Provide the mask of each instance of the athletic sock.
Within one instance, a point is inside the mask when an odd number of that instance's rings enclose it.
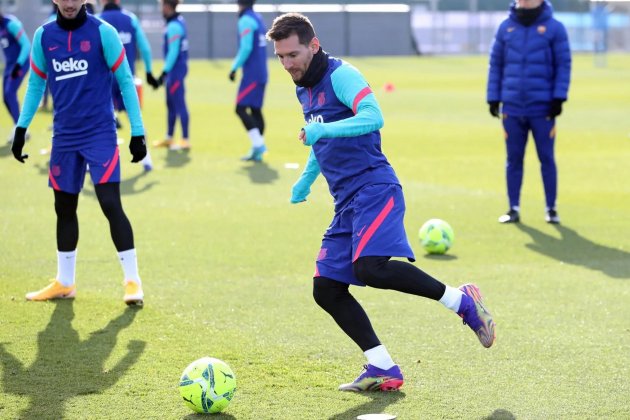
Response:
[[[58,270],[56,278],[59,283],[66,287],[72,286],[75,282],[76,252],[77,254],[76,248],[74,251],[66,252],[57,251],[58,263]]]
[[[263,145],[264,145],[264,138],[261,134],[259,129],[257,128],[253,128],[249,130],[248,131],[248,135],[251,141],[253,147],[259,147]]]
[[[384,345],[381,344],[375,347],[364,352],[369,364],[378,368],[385,370],[389,369],[395,365],[390,355]]]
[[[137,259],[135,247],[128,250],[120,252],[118,254],[120,261],[124,274],[125,280],[131,280],[141,285],[141,280],[138,273]]]
[[[456,312],[458,311],[462,300],[463,292],[456,288],[447,285],[443,296],[439,300],[444,306],[453,311]]]

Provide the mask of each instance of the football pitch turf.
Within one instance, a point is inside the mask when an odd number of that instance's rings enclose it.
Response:
[[[80,239],[78,248],[76,300],[47,303],[25,302],[24,293],[43,287],[56,273],[55,217],[52,192],[47,186],[47,157],[38,151],[49,146],[51,113],[37,113],[25,151],[31,155],[25,166],[14,160],[7,145],[0,146],[0,418],[137,419],[197,418],[182,403],[177,386],[182,371],[191,361],[207,355],[226,361],[237,375],[237,392],[227,411],[212,418],[239,419],[355,419],[359,414],[387,412],[401,419],[481,419],[630,418],[630,96],[630,56],[610,55],[606,68],[595,67],[592,56],[575,56],[570,97],[558,122],[559,226],[546,225],[539,166],[532,140],[528,146],[519,225],[499,225],[496,218],[507,209],[504,175],[505,154],[501,124],[489,115],[485,101],[487,57],[351,58],[372,85],[384,113],[383,149],[401,180],[407,201],[406,227],[419,267],[450,285],[477,282],[497,323],[497,342],[486,350],[459,318],[436,302],[396,292],[362,288],[352,289],[370,316],[375,329],[406,376],[401,393],[343,394],[336,387],[358,376],[365,357],[311,298],[312,274],[322,235],[331,219],[334,207],[323,178],[317,180],[306,203],[289,205],[290,191],[309,152],[296,138],[303,122],[291,79],[273,59],[264,110],[269,152],[261,164],[239,162],[250,144],[233,108],[237,85],[228,82],[229,61],[193,61],[187,83],[192,145],[190,153],[151,149],[156,170],[148,173],[128,161],[128,121],[122,116],[123,205],[133,225],[146,301],[143,310],[127,309],[123,303],[122,272],[91,182],[87,180],[79,202]],[[455,231],[455,246],[444,256],[425,256],[417,238],[418,229],[429,217],[447,220]],[[149,142],[163,138],[166,118],[164,91],[152,92],[145,85],[143,114]],[[9,136],[9,116],[2,109],[0,139]]]

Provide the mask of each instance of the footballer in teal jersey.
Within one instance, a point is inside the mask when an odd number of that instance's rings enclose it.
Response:
[[[23,163],[28,156],[23,151],[26,130],[36,111],[47,80],[54,104],[53,139],[49,171],[49,185],[53,188],[57,218],[58,273],[48,286],[26,295],[27,300],[37,301],[74,297],[76,292],[75,279],[75,267],[78,232],[77,206],[86,171],[89,170],[99,204],[109,223],[111,237],[117,250],[124,274],[124,303],[141,305],[144,301],[137,265],[132,227],[122,207],[120,193],[120,164],[112,101],[112,78],[115,77],[121,89],[131,123],[131,141],[129,146],[133,162],[139,162],[146,154],[144,131],[137,95],[123,46],[115,29],[103,21],[87,14],[85,0],[54,0],[59,9],[56,20],[39,27],[34,34],[30,75],[24,103],[15,132],[12,149],[15,158]]]
[[[172,150],[182,149],[186,150],[190,149],[189,128],[189,114],[185,98],[185,80],[188,70],[188,43],[186,21],[176,10],[179,0],[162,0],[162,13],[167,25],[164,32],[163,51],[165,59],[163,70],[158,80],[159,85],[165,84],[167,109],[167,137],[162,141],[153,144],[157,147],[168,147]],[[177,118],[181,123],[182,139],[177,142],[173,139]]]
[[[391,259],[397,257],[414,258],[404,228],[405,203],[400,182],[381,149],[380,129],[384,123],[380,108],[371,88],[359,71],[348,63],[328,55],[321,47],[312,25],[306,16],[294,12],[278,16],[266,36],[274,42],[274,50],[285,70],[291,75],[306,123],[297,136],[304,145],[310,147],[310,154],[304,171],[292,190],[291,203],[304,202],[320,172],[326,180],[335,205],[333,220],[324,235],[316,261],[313,282],[313,295],[317,304],[325,310],[364,353],[368,362],[363,372],[352,382],[339,386],[342,391],[386,391],[399,389],[403,384],[403,374],[378,338],[365,311],[349,291],[350,284],[398,291],[437,300],[460,316],[473,331],[484,347],[490,347],[494,341],[494,322],[485,307],[477,286],[469,284],[456,288],[448,286],[409,263]]]
[[[29,69],[29,62],[30,42],[21,22],[14,16],[0,13],[0,43],[2,47],[5,58],[5,67],[3,75],[3,97],[4,103],[13,120],[13,124],[16,125],[19,117],[20,108],[17,95],[18,90],[25,76]]]
[[[261,161],[263,153],[267,150],[264,139],[264,131],[265,125],[262,108],[266,84],[268,79],[265,28],[261,15],[253,11],[254,0],[238,0],[239,12],[238,28],[239,48],[236,56],[233,61],[229,75],[231,81],[235,80],[237,70],[242,68],[242,76],[238,91],[236,102],[236,112],[246,129],[252,145],[249,153],[241,159],[248,161]]]

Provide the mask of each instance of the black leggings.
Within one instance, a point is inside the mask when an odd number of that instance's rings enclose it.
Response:
[[[261,108],[237,105],[235,111],[240,118],[247,131],[248,131],[254,128],[258,128],[261,134],[264,134],[264,130],[265,126],[264,119],[262,113]],[[249,107],[249,112],[247,111]]]
[[[390,261],[390,257],[362,257],[353,263],[353,269],[357,279],[372,287],[383,289],[389,289],[425,297],[435,300],[439,300],[445,292],[445,285],[409,263],[398,261]],[[349,285],[324,277],[314,277],[313,295],[316,303],[332,316],[335,321],[348,336],[364,351],[380,345],[379,341],[366,313],[358,302],[349,292]]]
[[[95,191],[102,210],[109,222],[112,239],[118,252],[125,251],[134,248],[133,232],[130,223],[123,210],[120,195],[120,183],[95,184]],[[77,247],[79,235],[79,229],[77,211],[79,195],[54,190],[55,202],[55,211],[57,215],[57,247],[60,252],[67,252],[74,251]]]

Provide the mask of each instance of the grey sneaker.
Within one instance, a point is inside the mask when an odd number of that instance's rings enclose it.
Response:
[[[556,210],[554,209],[548,209],[546,213],[545,219],[547,223],[554,224],[560,224],[560,219],[558,214]]]
[[[519,223],[520,221],[520,216],[518,211],[514,209],[510,209],[506,214],[502,215],[498,218],[499,223],[505,224],[506,223]]]

